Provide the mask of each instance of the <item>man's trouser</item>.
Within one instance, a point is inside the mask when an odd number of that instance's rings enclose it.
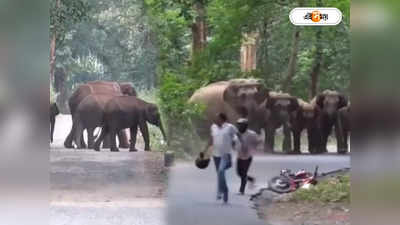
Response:
[[[254,181],[254,178],[250,176],[247,175],[248,171],[252,161],[252,157],[248,158],[250,159],[237,159],[237,172],[241,179],[241,183],[239,191],[240,193],[244,194],[247,181],[251,181],[250,182]]]

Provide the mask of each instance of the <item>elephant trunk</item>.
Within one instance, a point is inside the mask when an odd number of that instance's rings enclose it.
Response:
[[[168,141],[163,127],[162,123],[161,122],[159,126],[159,127],[161,131],[164,141],[167,142],[168,145]]]

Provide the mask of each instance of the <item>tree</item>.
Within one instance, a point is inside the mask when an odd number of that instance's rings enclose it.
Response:
[[[87,5],[84,1],[80,0],[51,0],[50,3],[50,61],[50,82],[53,83],[57,79],[60,81],[65,81],[65,77],[55,78],[56,66],[56,53],[57,49],[63,44],[65,36],[71,28],[73,24],[81,21],[86,18],[86,14],[89,9]],[[56,91],[65,90],[61,87],[65,84],[57,82],[59,83],[55,87]],[[56,73],[60,76],[66,76],[66,73]],[[65,108],[60,109],[65,112]],[[65,92],[61,95],[64,96]]]
[[[290,93],[291,91],[291,83],[296,71],[297,62],[298,52],[300,37],[300,28],[296,26],[295,26],[293,30],[292,45],[291,43],[292,48],[291,52],[287,71],[287,75],[282,87],[283,91]],[[304,0],[299,0],[298,2],[298,6],[303,8],[304,4]]]

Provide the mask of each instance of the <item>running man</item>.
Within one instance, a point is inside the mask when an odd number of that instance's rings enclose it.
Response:
[[[247,181],[254,185],[255,179],[247,174],[253,158],[252,156],[252,152],[255,151],[259,142],[257,135],[254,131],[248,129],[248,119],[242,118],[237,121],[236,125],[241,137],[241,141],[238,146],[237,163],[237,173],[241,179],[241,183],[239,191],[239,194],[244,195]]]
[[[225,114],[219,112],[216,119],[211,127],[211,137],[206,148],[206,151],[212,144],[213,148],[213,158],[216,168],[218,181],[217,200],[219,200],[223,198],[223,202],[226,203],[228,202],[228,194],[229,190],[227,184],[225,174],[225,170],[229,169],[232,165],[232,158],[231,154],[234,137],[238,135],[238,131],[235,126],[227,122],[227,118]],[[238,138],[240,139],[240,135]]]

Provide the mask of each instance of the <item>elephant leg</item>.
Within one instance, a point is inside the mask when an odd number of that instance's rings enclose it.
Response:
[[[103,142],[103,148],[111,148],[111,142],[110,133],[109,133],[104,137]]]
[[[318,150],[318,153],[323,153],[327,152],[327,146],[328,138],[330,133],[330,129],[329,128],[325,128],[327,129],[322,130],[321,138],[321,142]]]
[[[145,144],[145,149],[143,150],[147,151],[151,151],[150,148],[150,141],[148,127],[146,122],[144,121],[139,123],[140,133],[141,131]]]
[[[105,137],[108,135],[108,129],[107,127],[103,127],[101,131],[101,133],[99,137],[97,139],[94,144],[94,150],[96,151],[100,151],[100,146]]]
[[[264,142],[265,148],[265,152],[273,153],[274,151],[274,142],[275,130],[273,129],[267,129],[265,132],[265,144]]]
[[[72,127],[64,142],[64,147],[67,148],[73,148],[72,141],[73,143],[73,135],[74,137],[73,130],[73,124]]]
[[[55,124],[55,118],[51,118],[50,123],[50,143],[54,142],[53,141],[54,130]]]
[[[119,132],[118,133],[119,147],[122,148],[128,148],[130,147],[126,133],[126,129],[125,131],[124,129]]]
[[[349,150],[348,142],[349,134],[348,130],[344,130],[344,135],[343,133],[344,137],[344,141],[343,145],[344,143],[344,148],[347,153]]]
[[[320,145],[320,134],[317,130],[312,128],[308,128],[307,130],[308,146],[308,150],[310,154],[316,154]]]
[[[117,147],[116,143],[116,139],[117,131],[113,129],[111,130],[110,131],[110,136],[109,134],[110,140],[110,150],[113,152],[117,152],[120,150]]]
[[[138,129],[137,125],[133,125],[135,126],[130,127],[130,137],[131,141],[129,150],[130,152],[134,152],[138,151],[135,146],[136,145],[137,129]]]
[[[77,149],[81,149],[86,147],[82,145],[82,143],[83,133],[84,129],[82,124],[78,122],[76,122],[76,126],[74,130],[75,130],[74,133],[75,135],[74,140],[76,144],[77,148]]]
[[[83,129],[82,131],[80,141],[81,147],[83,148],[87,148],[86,144],[84,140]]]
[[[89,128],[87,129],[88,141],[88,147],[89,149],[93,149],[94,143],[94,128]]]
[[[345,130],[344,129],[340,135],[340,146],[338,146],[338,154],[344,154],[348,152],[348,131]]]
[[[69,133],[66,138],[64,142],[64,147],[67,148],[73,148],[73,144],[71,143],[73,143],[74,135],[74,120],[75,122],[74,117],[76,117],[72,114],[71,113],[72,122],[72,126]]]
[[[293,152],[299,154],[301,153],[300,149],[301,143],[301,131],[297,130],[296,130],[294,131],[293,132],[293,139],[294,147]]]
[[[289,127],[285,125],[283,129],[284,137],[283,143],[282,146],[282,151],[286,153],[288,153],[292,151],[291,140],[291,131]]]

